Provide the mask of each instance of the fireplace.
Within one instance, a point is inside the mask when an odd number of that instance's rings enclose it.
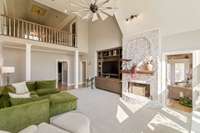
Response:
[[[129,82],[128,85],[128,91],[129,93],[133,93],[133,94],[142,96],[150,98],[150,84],[143,84],[139,83]]]

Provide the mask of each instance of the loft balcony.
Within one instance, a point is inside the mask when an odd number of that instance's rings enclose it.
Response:
[[[15,18],[3,15],[0,15],[0,35],[23,39],[27,39],[29,40],[41,42],[53,44],[57,45],[62,46],[77,48],[77,35],[75,34],[70,33],[66,31],[59,30],[52,27],[47,26],[24,20],[23,19]]]

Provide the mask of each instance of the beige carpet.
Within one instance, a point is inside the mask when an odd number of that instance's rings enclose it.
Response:
[[[188,133],[190,129],[191,115],[187,113],[181,113],[159,105],[151,101],[138,99],[133,103],[128,103],[115,94],[100,90],[96,89],[93,90],[84,88],[86,89],[80,89],[72,90],[68,91],[78,97],[78,109],[77,111],[81,112],[90,118],[92,125],[92,133]]]

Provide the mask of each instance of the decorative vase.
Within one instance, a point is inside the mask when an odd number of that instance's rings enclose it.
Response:
[[[149,71],[153,71],[153,65],[151,64],[147,64],[146,67],[147,70]]]
[[[133,80],[136,79],[136,66],[132,66],[131,71],[131,77]]]

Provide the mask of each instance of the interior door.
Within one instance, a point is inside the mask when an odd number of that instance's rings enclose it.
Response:
[[[86,80],[86,62],[82,62],[82,80],[85,84]]]
[[[62,84],[67,85],[68,81],[68,66],[67,62],[63,62],[62,65],[62,70],[63,68],[62,73]]]

